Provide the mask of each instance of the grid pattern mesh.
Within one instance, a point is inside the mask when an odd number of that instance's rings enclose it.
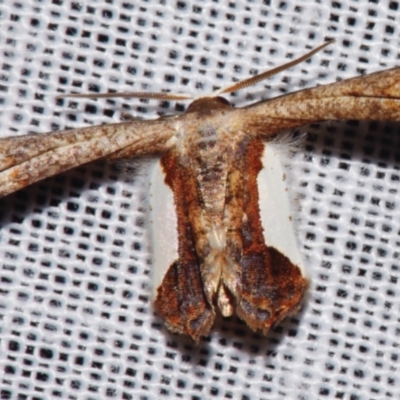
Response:
[[[300,199],[299,238],[312,284],[306,304],[298,315],[283,322],[266,337],[255,334],[236,318],[218,320],[209,339],[202,340],[198,348],[186,338],[168,333],[159,318],[153,314],[150,297],[149,254],[146,220],[148,182],[144,168],[99,164],[88,165],[37,184],[1,200],[0,266],[0,399],[212,399],[400,399],[399,357],[400,353],[399,166],[400,124],[347,121],[314,125],[300,130],[308,133],[304,148],[292,161],[293,190]],[[259,99],[399,65],[400,33],[400,2],[375,0],[367,1],[346,0],[333,2],[301,0],[230,1],[148,0],[144,1],[106,0],[79,2],[56,0],[0,0],[0,134],[5,136],[115,122],[127,111],[141,119],[182,112],[188,104],[184,103],[114,100],[55,100],[59,92],[94,92],[139,90],[205,93],[270,67],[280,65],[333,37],[337,42],[307,62],[282,73],[262,84],[229,97],[235,105],[244,105]]]

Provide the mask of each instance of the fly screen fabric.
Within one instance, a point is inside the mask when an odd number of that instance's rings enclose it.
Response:
[[[238,318],[218,319],[210,335],[197,346],[187,338],[169,333],[152,309],[150,276],[151,270],[147,220],[149,159],[113,164],[95,163],[58,175],[1,199],[0,216],[0,399],[400,399],[399,357],[400,353],[400,216],[400,124],[388,122],[334,121],[300,128],[293,134],[305,137],[290,163],[291,196],[295,204],[300,247],[312,285],[302,310],[273,329],[266,337],[253,333]],[[111,0],[79,2],[56,0],[0,0],[0,136],[37,133],[118,122],[126,112],[136,118],[153,119],[162,114],[181,114],[189,103],[130,99],[56,99],[60,93],[94,93],[112,91],[167,91],[198,96],[291,60],[332,38],[337,41],[304,63],[287,70],[258,85],[226,97],[238,107],[293,91],[400,65],[400,3],[396,1],[266,1]]]

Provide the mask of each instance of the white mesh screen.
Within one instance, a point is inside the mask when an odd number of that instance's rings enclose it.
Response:
[[[239,319],[218,320],[209,338],[196,347],[189,339],[168,333],[161,320],[152,311],[149,283],[149,252],[145,218],[148,182],[145,173],[136,166],[125,171],[103,163],[86,166],[41,182],[1,200],[0,235],[0,399],[284,399],[400,399],[399,357],[400,353],[400,240],[399,235],[400,125],[396,123],[374,123],[351,121],[315,125],[300,130],[308,133],[304,151],[298,153],[291,169],[301,200],[299,235],[312,284],[305,306],[298,315],[283,322],[266,337],[252,333]],[[94,92],[140,90],[205,93],[303,54],[328,38],[336,38],[336,43],[307,61],[229,99],[238,106],[286,92],[392,67],[399,63],[400,5],[399,1],[266,1],[106,0],[79,2],[56,0],[0,0],[0,133],[5,136],[115,122],[127,111],[141,119],[182,112],[188,103],[129,100],[55,100],[59,92]]]

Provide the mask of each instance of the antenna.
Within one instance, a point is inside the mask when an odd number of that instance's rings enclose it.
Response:
[[[219,89],[208,96],[200,96],[203,97],[215,97],[225,93],[229,93],[240,90],[258,83],[272,76],[296,65],[308,59],[318,52],[334,42],[336,40],[329,40],[306,54],[296,59],[285,64],[241,81],[232,84],[224,88]],[[64,98],[85,98],[89,99],[110,98],[132,98],[151,99],[176,101],[193,99],[191,95],[169,93],[165,92],[161,93],[149,92],[113,92],[109,93],[87,94],[62,94],[56,97],[57,99]]]
[[[326,47],[334,42],[336,40],[332,40],[328,41],[323,44],[312,50],[306,54],[296,59],[285,64],[241,81],[230,85],[224,88],[219,89],[213,93],[213,97],[224,93],[229,93],[240,90],[245,88],[256,84],[274,75],[292,67],[308,59],[318,52],[322,50]]]

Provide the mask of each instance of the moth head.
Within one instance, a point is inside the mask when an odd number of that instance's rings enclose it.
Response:
[[[228,109],[232,108],[231,104],[225,98],[218,96],[214,97],[202,97],[194,100],[189,106],[186,113],[193,113],[191,112],[198,113],[204,115],[210,114],[218,110]]]

